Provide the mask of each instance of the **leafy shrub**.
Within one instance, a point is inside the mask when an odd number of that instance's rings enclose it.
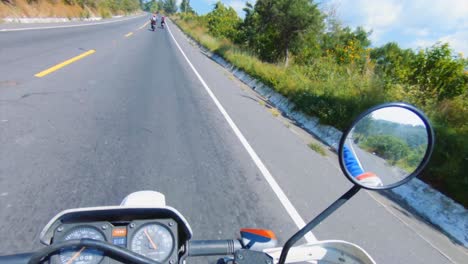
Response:
[[[237,29],[238,25],[241,21],[236,12],[232,7],[228,7],[224,6],[221,2],[217,2],[213,11],[207,14],[206,19],[209,31],[213,36],[218,37],[222,37],[227,38],[232,40],[236,38],[237,34]]]
[[[104,8],[100,8],[99,11],[100,16],[103,18],[110,18],[112,15],[110,11],[108,10],[110,9]]]
[[[407,144],[401,139],[397,137],[390,135],[375,135],[364,138],[366,140],[361,141],[360,146],[369,151],[372,152],[388,161],[393,165],[398,161],[404,157],[408,156],[410,154],[410,150]]]

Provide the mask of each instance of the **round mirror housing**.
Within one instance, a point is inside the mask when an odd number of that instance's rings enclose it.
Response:
[[[372,108],[361,114],[344,133],[340,141],[339,150],[339,162],[343,172],[352,183],[371,190],[380,190],[394,188],[407,182],[420,173],[427,164],[432,153],[434,142],[434,134],[428,119],[420,110],[413,106],[405,103],[386,103]]]

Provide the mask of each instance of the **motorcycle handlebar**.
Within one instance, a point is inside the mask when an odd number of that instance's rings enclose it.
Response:
[[[243,248],[241,242],[238,240],[192,240],[194,241],[189,241],[188,246],[188,256],[192,257],[201,256],[229,255],[234,255],[235,251],[239,250]]]
[[[241,242],[238,240],[196,240],[188,242],[188,256],[195,257],[200,256],[233,255],[235,251],[239,250],[243,248]],[[4,256],[0,256],[0,264],[26,264],[31,261],[33,257],[37,258],[38,254],[28,253],[19,254]],[[91,240],[86,239],[85,241],[71,241],[74,245],[79,242],[81,246],[83,242],[96,242]],[[33,262],[37,262],[39,260],[35,259]],[[63,245],[60,245],[60,249]],[[99,244],[103,244],[102,242]]]

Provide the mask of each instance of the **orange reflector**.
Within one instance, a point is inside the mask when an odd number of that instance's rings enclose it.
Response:
[[[127,229],[125,228],[114,228],[112,232],[112,236],[115,237],[125,237],[127,234]]]
[[[241,232],[251,233],[257,235],[272,239],[277,239],[275,234],[273,231],[265,229],[255,229],[245,228],[241,228]]]

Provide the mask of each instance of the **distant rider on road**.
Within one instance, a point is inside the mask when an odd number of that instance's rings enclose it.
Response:
[[[162,16],[161,19],[161,27],[164,28],[165,24],[165,16]]]
[[[154,13],[151,18],[151,20],[150,18],[152,28],[154,28],[155,24],[156,26],[157,19],[157,15]]]

